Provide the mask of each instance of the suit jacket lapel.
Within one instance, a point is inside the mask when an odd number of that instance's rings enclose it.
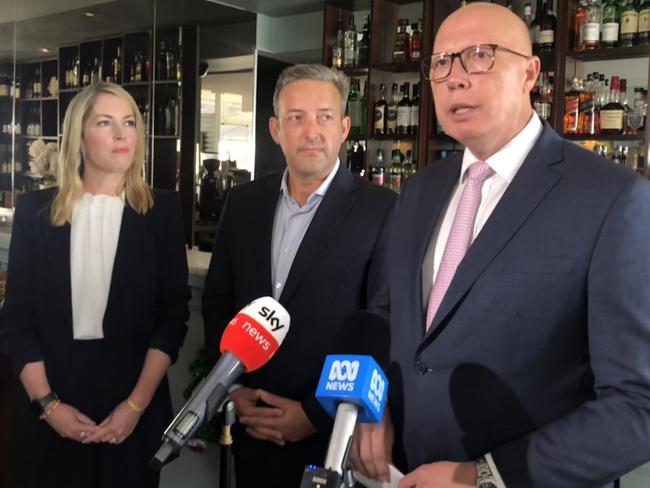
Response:
[[[66,224],[58,227],[53,226],[49,221],[49,213],[48,211],[45,226],[46,237],[48,258],[52,272],[53,279],[56,283],[56,287],[60,295],[60,301],[66,322],[70,327],[70,333],[72,329],[71,277],[70,266],[70,224]]]
[[[260,193],[260,201],[255,202],[255,211],[248,213],[253,216],[253,220],[249,223],[251,234],[250,238],[255,248],[252,258],[256,260],[256,269],[260,270],[260,277],[263,282],[264,293],[269,296],[273,296],[272,287],[272,278],[271,269],[273,226],[276,208],[280,192],[281,181],[283,173],[281,172],[274,177],[270,178],[265,182],[266,186]]]
[[[434,164],[440,164],[437,168],[440,172],[435,175],[435,187],[422,185],[417,194],[412,195],[408,202],[409,208],[404,209],[405,215],[427,215],[423,222],[404,222],[406,237],[410,241],[406,248],[415,250],[415,259],[408,260],[416,267],[408,272],[416,281],[412,289],[417,291],[417,310],[423,311],[422,294],[422,265],[436,226],[446,207],[452,192],[458,181],[462,164],[462,156],[453,156],[448,159]],[[424,331],[424,316],[419,330]],[[412,237],[407,236],[412,233]]]
[[[112,322],[110,315],[123,313],[120,307],[115,304],[120,303],[120,296],[127,287],[129,273],[136,269],[134,261],[142,250],[142,241],[143,237],[148,231],[147,224],[143,216],[138,214],[127,204],[125,204],[122,216],[117,246],[111,278],[107,303],[103,324],[105,333]]]
[[[543,132],[531,151],[495,209],[460,264],[434,319],[426,337],[436,336],[440,332],[437,328],[463,297],[483,271],[507,243],[539,203],[558,182],[562,176],[550,167],[563,159],[562,150],[562,141],[556,133],[545,124]]]
[[[355,190],[357,185],[352,176],[344,167],[340,166],[313,218],[296,254],[280,298],[280,303],[285,304],[289,301],[314,260],[325,246],[341,221],[356,200]]]

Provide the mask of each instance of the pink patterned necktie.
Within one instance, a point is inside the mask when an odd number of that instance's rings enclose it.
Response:
[[[481,199],[482,186],[485,180],[494,173],[492,169],[485,161],[476,161],[469,166],[467,180],[463,189],[437,274],[433,285],[428,304],[425,327],[428,330],[458,267],[471,243],[476,216]]]

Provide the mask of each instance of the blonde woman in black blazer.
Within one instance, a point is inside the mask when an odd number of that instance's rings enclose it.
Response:
[[[73,99],[66,113],[59,157],[59,188],[25,194],[17,202],[10,251],[6,299],[2,313],[2,327],[6,329],[9,356],[24,388],[16,407],[11,466],[12,476],[26,487],[157,487],[159,477],[148,469],[147,465],[172,414],[166,371],[176,358],[186,332],[189,294],[182,220],[178,194],[151,191],[142,178],[145,145],[144,122],[131,95],[115,84],[99,83],[85,89]]]

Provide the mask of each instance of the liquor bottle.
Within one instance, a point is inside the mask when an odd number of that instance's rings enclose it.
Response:
[[[398,19],[398,29],[395,38],[393,53],[393,62],[398,63],[408,61],[410,55],[409,51],[410,43],[410,37],[407,30],[409,23],[408,19]]]
[[[338,25],[336,37],[332,52],[332,67],[340,69],[343,67],[344,47],[344,30],[342,22],[341,13],[341,9],[339,9],[338,14]]]
[[[536,83],[530,93],[531,102],[534,109],[537,114],[540,118],[544,120],[548,118],[548,114],[545,112],[545,108],[543,104],[543,93],[544,73],[541,71],[536,82]]]
[[[85,86],[90,84],[90,79],[92,68],[90,59],[88,59],[82,76],[82,86]]]
[[[583,22],[581,33],[581,43],[582,49],[598,49],[600,46],[600,30],[602,15],[602,9],[600,0],[588,0],[584,24]]]
[[[142,73],[142,55],[140,51],[139,51],[135,53],[134,62],[134,74],[133,79],[135,82],[139,82],[143,80]]]
[[[538,37],[538,46],[540,51],[552,51],[554,47],[554,38],[556,26],[556,18],[552,11],[552,1],[545,2],[546,3],[542,18],[540,20],[540,31]]]
[[[391,166],[389,169],[389,188],[398,193],[401,191],[403,180],[402,155],[399,149],[393,149],[392,153],[391,162]]]
[[[380,86],[380,98],[376,103],[374,109],[374,132],[375,136],[381,136],[385,135],[386,131],[386,107],[387,105],[385,97],[385,90],[386,92],[385,84],[381,83]]]
[[[116,54],[112,60],[112,78],[116,84],[121,82],[121,48],[119,45],[117,48]]]
[[[362,28],[362,36],[358,44],[358,66],[368,66],[368,61],[370,37],[369,27],[370,19],[370,15],[366,16],[364,24]]]
[[[507,0],[505,6],[508,10],[513,11],[513,9],[514,9],[512,0]]]
[[[538,47],[540,29],[540,22],[545,12],[543,0],[537,0],[534,20],[532,22],[530,29],[531,37],[533,44],[533,48],[535,51]]]
[[[645,127],[645,121],[646,107],[644,93],[644,87],[635,87],[634,90],[635,95],[633,109],[636,112],[642,115],[642,125],[637,129],[643,131]]]
[[[570,90],[565,95],[564,133],[567,134],[578,134],[579,106],[580,84],[579,78],[574,77],[572,81],[572,85]]]
[[[402,96],[397,108],[397,122],[396,133],[402,135],[410,133],[410,124],[411,120],[410,116],[411,108],[411,102],[409,98],[410,84],[406,81],[402,86]]]
[[[98,60],[95,56],[90,72],[90,85],[95,84],[98,80]]]
[[[360,126],[360,135],[363,136],[367,133],[368,123],[368,96],[367,92],[368,88],[368,81],[364,85],[363,95],[360,100],[361,123]]]
[[[147,53],[141,55],[140,59],[140,63],[141,81],[148,81],[152,79],[151,72],[151,62]]]
[[[358,141],[354,141],[348,151],[348,168],[351,173],[360,174],[363,172],[364,168],[365,151],[362,144]]]
[[[353,15],[351,15],[349,21],[348,26],[344,33],[344,44],[343,63],[344,67],[353,67],[357,65],[357,55],[356,55],[358,47],[357,42],[357,33]]]
[[[33,85],[32,89],[33,97],[36,98],[40,97],[40,67],[37,66],[35,70],[34,76]]]
[[[618,76],[613,76],[611,79],[610,90],[610,101],[602,107],[600,113],[601,133],[608,134],[622,134],[624,130],[625,109],[619,100],[619,94],[620,80]]]
[[[173,44],[170,42],[167,50],[165,54],[165,67],[166,79],[172,80],[176,78],[176,53]]]
[[[411,100],[410,120],[409,129],[409,133],[414,135],[418,133],[419,121],[419,104],[420,100],[419,95],[419,83],[413,83],[413,94]]]
[[[573,32],[574,36],[574,41],[573,46],[575,50],[581,50],[585,49],[582,38],[583,32],[583,26],[585,22],[587,13],[587,0],[579,0],[576,10],[574,14],[574,28]]]
[[[587,134],[591,135],[599,133],[600,126],[599,121],[599,113],[596,109],[597,92],[592,75],[589,74],[584,88],[579,95],[579,127],[578,131],[582,134]]]
[[[160,41],[160,49],[156,66],[157,70],[157,80],[167,80],[167,66],[166,45],[164,41]]]
[[[376,153],[375,162],[372,169],[371,179],[373,183],[384,187],[385,181],[384,153],[383,149],[379,148]]]
[[[80,82],[79,77],[81,72],[80,65],[80,59],[78,55],[77,54],[75,61],[73,73],[73,85],[74,87],[78,87]]]
[[[615,47],[618,45],[619,25],[620,15],[617,0],[607,0],[603,7],[602,14],[602,22],[601,45],[602,47],[607,48]]]
[[[641,0],[639,5],[638,24],[638,41],[639,45],[646,46],[650,45],[650,0]]]
[[[524,22],[528,28],[531,39],[531,43],[534,43],[535,39],[533,39],[532,25],[532,21],[533,22],[531,13],[532,9],[530,2],[526,2],[524,6],[524,10],[523,19]]]
[[[619,97],[621,105],[624,107],[624,116],[625,114],[624,123],[624,133],[628,133],[627,121],[627,117],[628,113],[632,111],[632,110],[628,103],[627,94],[627,79],[620,79],[619,89],[620,97]]]
[[[621,47],[632,47],[637,44],[639,27],[638,20],[638,13],[634,4],[634,0],[628,0],[621,12],[620,23],[621,23],[620,34],[620,43]]]
[[[386,135],[392,136],[396,134],[397,122],[398,93],[398,87],[397,83],[393,83],[391,91],[391,97],[386,108]]]
[[[404,185],[410,176],[416,172],[417,163],[413,161],[412,154],[412,150],[407,150],[405,159],[402,166],[402,186]]]
[[[165,106],[165,135],[176,135],[176,124],[175,126],[176,118],[176,100],[174,96],[169,96],[167,103]]]
[[[359,137],[361,133],[361,105],[358,92],[359,90],[359,80],[356,78],[351,78],[350,89],[348,100],[349,115],[351,120],[351,125],[350,134],[354,137]]]
[[[420,61],[421,57],[421,52],[422,30],[421,32],[422,19],[419,19],[417,23],[412,23],[412,30],[410,50],[410,59],[413,61]]]

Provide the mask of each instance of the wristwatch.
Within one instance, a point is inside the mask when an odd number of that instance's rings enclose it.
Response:
[[[49,394],[41,398],[33,400],[30,405],[32,413],[38,418],[43,414],[47,405],[53,401],[60,400],[57,394],[51,391]]]
[[[497,488],[497,481],[493,474],[489,465],[484,455],[475,461],[476,468],[477,480],[477,488]]]

